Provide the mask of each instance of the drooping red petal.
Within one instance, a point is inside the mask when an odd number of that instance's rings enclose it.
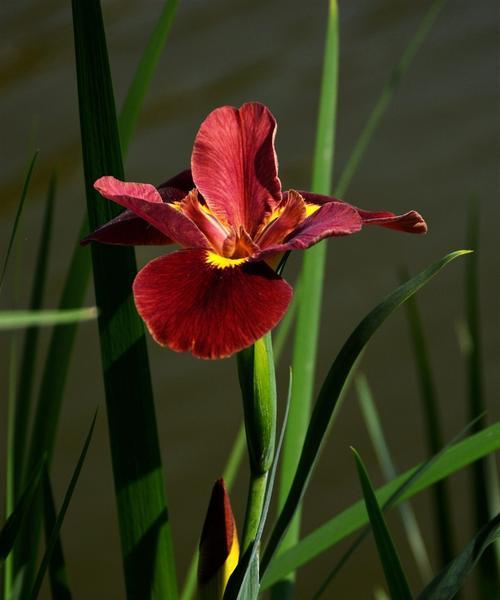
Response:
[[[170,239],[182,246],[190,248],[201,247],[210,248],[208,240],[193,222],[172,205],[163,201],[159,192],[153,185],[140,183],[123,182],[111,176],[106,176],[99,179],[95,182],[94,187],[102,196],[130,210],[142,219],[146,221]]]
[[[409,233],[423,234],[427,232],[427,226],[425,221],[419,213],[413,210],[400,215],[387,211],[367,211],[354,207],[362,219],[364,225],[376,225]],[[300,194],[309,202],[321,205],[333,201],[342,202],[342,201],[329,196],[311,193],[311,192],[300,191]]]
[[[263,218],[281,201],[281,184],[277,174],[277,161],[274,145],[276,122],[269,110],[260,103],[253,102],[245,104],[239,109],[228,106],[219,108],[211,112],[202,124],[195,139],[191,161],[193,178],[195,183],[213,212],[237,230],[241,225],[252,237]]]
[[[133,287],[137,309],[155,340],[160,344],[177,351],[189,351],[198,357],[215,359],[229,356],[253,343],[276,325],[285,313],[292,296],[292,288],[264,263],[245,263],[219,268],[207,261],[211,253],[200,249],[181,251],[157,258],[146,265],[137,275]]]
[[[329,202],[321,207],[303,221],[286,239],[283,243],[271,246],[265,249],[254,258],[259,259],[290,250],[299,249],[305,249],[315,244],[326,237],[347,235],[358,232],[362,226],[362,221],[356,210],[348,204],[341,202]],[[287,195],[298,194],[292,190]]]
[[[126,209],[125,211],[107,223],[98,228],[92,233],[85,237],[81,243],[85,245],[93,241],[107,244],[124,245],[164,245],[171,244],[172,240],[166,236],[160,231],[131,211]]]

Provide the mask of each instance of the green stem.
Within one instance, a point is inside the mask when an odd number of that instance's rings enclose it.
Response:
[[[248,494],[246,511],[241,546],[241,554],[243,555],[249,547],[252,542],[255,538],[259,524],[263,506],[267,480],[268,472],[260,474],[251,473]]]

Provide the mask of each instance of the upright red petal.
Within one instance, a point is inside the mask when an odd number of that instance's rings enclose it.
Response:
[[[269,110],[262,104],[254,102],[245,104],[239,109],[228,106],[219,108],[211,112],[202,124],[196,137],[194,144],[191,163],[194,182],[213,212],[237,230],[242,226],[252,237],[266,214],[270,211],[281,201],[281,184],[277,175],[277,161],[274,145],[276,122]]]
[[[292,288],[264,263],[250,263],[245,259],[231,260],[201,249],[176,252],[156,259],[146,265],[137,275],[133,287],[137,309],[155,340],[160,344],[177,351],[190,351],[196,356],[209,359],[226,357],[250,345],[275,326],[284,315],[292,296]]]
[[[193,222],[172,205],[163,201],[161,195],[153,185],[140,183],[123,182],[110,176],[106,176],[97,180],[94,185],[95,189],[104,197],[132,211],[139,217],[149,223],[170,239],[182,246],[190,248],[199,247],[210,247],[208,240]]]

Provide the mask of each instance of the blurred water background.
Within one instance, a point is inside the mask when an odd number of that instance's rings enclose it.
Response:
[[[329,243],[318,373],[318,384],[352,327],[397,283],[397,270],[402,264],[415,272],[451,250],[463,247],[467,203],[473,194],[481,200],[481,300],[488,420],[500,418],[499,282],[499,179],[500,55],[498,45],[499,4],[494,1],[450,0],[388,110],[345,199],[361,207],[396,211],[419,210],[429,222],[429,235],[421,238],[375,229]],[[277,145],[283,187],[309,187],[327,8],[327,1],[274,0],[184,0],[181,5],[126,160],[127,179],[158,183],[188,166],[193,138],[202,119],[216,106],[258,100],[268,104],[279,122]],[[19,250],[1,299],[1,308],[27,306],[46,188],[51,171],[56,168],[59,180],[55,228],[46,307],[56,307],[84,206],[70,3],[62,0],[4,1],[0,7],[0,236],[3,248],[8,238],[28,156],[35,145],[41,151],[23,221]],[[169,502],[180,573],[184,572],[198,538],[212,483],[220,474],[242,416],[234,359],[208,363],[149,345]],[[123,590],[96,326],[81,326],[67,387],[53,467],[55,492],[61,498],[78,455],[94,409],[100,407],[98,423],[88,458],[62,532],[75,598],[123,598]],[[430,3],[395,0],[340,0],[341,56],[335,175],[340,173],[394,63],[398,59]],[[365,354],[362,369],[368,375],[398,468],[405,469],[425,457],[419,400],[410,345],[402,310],[383,326]],[[447,438],[453,437],[465,424],[465,371],[457,340],[457,324],[463,315],[464,259],[451,265],[419,296],[431,349]],[[381,478],[354,396],[349,394],[305,501],[304,531],[310,531],[360,496],[349,444],[358,447],[377,485]],[[103,7],[118,108],[161,6],[160,1],[104,0]],[[372,580],[383,581],[372,542],[367,541],[342,572],[327,598],[372,598]],[[463,546],[473,533],[466,521],[468,477],[462,473],[452,478],[457,541]],[[304,569],[299,580],[298,598],[309,598],[339,554],[342,545]],[[432,556],[436,551],[429,520],[429,495],[424,493],[414,500]],[[389,519],[404,561],[418,582],[395,514]],[[240,475],[233,498],[238,519],[243,519],[246,474]],[[0,370],[3,399],[7,389],[7,336],[2,336]],[[290,353],[285,352],[278,377],[283,401]],[[287,277],[293,281],[301,258],[297,252],[287,266]],[[142,265],[159,251],[139,249],[138,261]]]

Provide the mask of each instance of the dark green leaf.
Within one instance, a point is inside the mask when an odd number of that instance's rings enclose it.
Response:
[[[315,405],[303,447],[299,464],[289,494],[272,533],[262,560],[262,570],[265,571],[293,517],[296,509],[302,499],[339,397],[346,380],[357,358],[375,332],[390,314],[423,286],[445,266],[458,257],[470,252],[468,251],[458,251],[447,255],[395,290],[363,319],[346,342],[335,360],[324,382]]]
[[[500,538],[500,513],[484,526],[459,555],[434,579],[428,585],[418,596],[418,600],[450,600],[457,594],[464,583],[466,578],[476,565],[484,551],[496,540]],[[493,590],[494,595],[489,598],[497,597],[498,589]]]
[[[412,599],[412,595],[404,572],[381,510],[376,498],[372,485],[363,463],[359,455],[356,450],[352,449],[354,455],[368,515],[376,542],[378,553],[384,572],[389,591],[392,598],[399,600]]]
[[[135,309],[131,293],[132,283],[137,271],[133,247],[91,246],[96,299],[100,312],[99,329],[111,448],[127,592],[130,597],[146,598],[152,596],[177,598],[177,590],[170,525],[166,506],[161,462],[144,329]],[[114,217],[120,210],[111,203],[103,201],[93,187],[95,180],[104,174],[124,178],[110,71],[99,0],[72,0],[83,159],[90,229],[94,229]]]
[[[61,528],[84,463],[91,440],[95,425],[97,414],[97,410],[93,418],[81,452],[71,478],[62,503],[61,508],[55,520],[54,526],[46,545],[46,549],[34,582],[30,598],[34,600],[37,598],[48,566],[59,541],[59,536]]]

